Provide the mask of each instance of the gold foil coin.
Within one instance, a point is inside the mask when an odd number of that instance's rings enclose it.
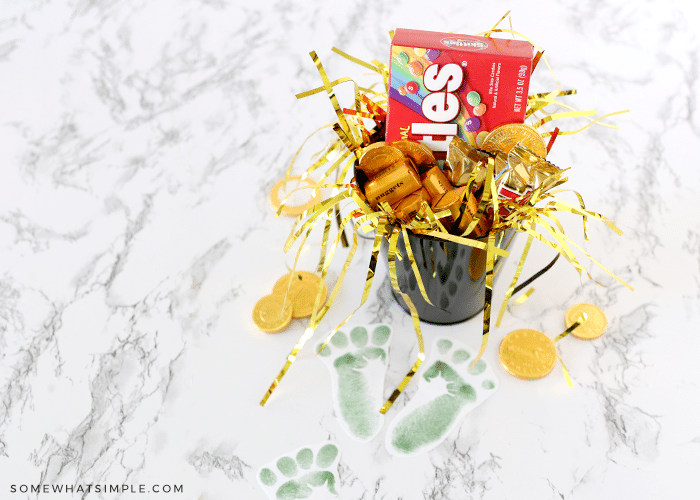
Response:
[[[293,281],[289,287],[289,294],[288,299],[293,304],[292,317],[297,318],[302,318],[311,316],[319,285],[322,281],[318,275],[304,271],[297,271],[294,276],[290,273],[284,276],[277,281],[273,288],[273,294],[283,297],[287,290],[290,278]],[[328,293],[327,285],[323,283],[322,295],[319,305],[319,310],[325,304]]]
[[[285,302],[284,296],[272,294],[262,297],[256,304],[253,310],[253,320],[260,330],[269,333],[276,333],[282,331],[290,324],[292,316],[292,302],[288,298]]]
[[[299,176],[292,176],[286,179],[282,179],[275,184],[270,193],[270,202],[277,211],[281,204],[280,190],[286,187],[290,183],[296,181],[297,185],[292,188],[297,189],[303,181],[311,188],[306,188],[300,191],[310,191],[313,193],[310,199],[302,205],[291,205],[287,202],[280,212],[284,215],[297,216],[321,201],[321,194],[318,188],[311,189],[317,185],[313,180],[307,178],[303,179]]]
[[[432,167],[438,165],[438,163],[429,147],[422,143],[408,140],[399,140],[390,145],[403,153],[403,155],[411,159],[419,171],[419,173],[424,173]]]
[[[500,152],[504,153],[508,153],[516,144],[520,143],[527,148],[539,156],[545,158],[547,153],[545,141],[542,137],[532,126],[521,123],[515,123],[513,124],[506,124],[498,127],[489,133],[484,139],[481,148],[489,152],[494,153]]]
[[[567,328],[571,327],[584,312],[587,316],[584,322],[571,332],[572,335],[583,340],[592,340],[601,336],[604,332],[607,326],[607,321],[605,316],[601,309],[594,305],[585,303],[581,303],[573,306],[566,311],[565,319]]]
[[[376,143],[365,148],[359,162],[358,168],[361,170],[371,179],[383,170],[393,165],[404,158],[402,152],[396,148],[385,144]]]
[[[512,332],[505,336],[499,347],[499,359],[504,370],[515,377],[525,380],[533,380],[541,378],[549,374],[556,364],[557,356],[555,347],[551,339],[539,331],[528,329],[520,329]]]

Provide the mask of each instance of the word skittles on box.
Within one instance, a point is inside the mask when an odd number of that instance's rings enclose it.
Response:
[[[397,29],[392,40],[386,142],[408,139],[422,142],[429,146],[438,159],[444,159],[451,137],[457,136],[473,145],[477,144],[477,134],[485,134],[503,124],[524,122],[534,49],[529,42],[523,41],[404,29]]]

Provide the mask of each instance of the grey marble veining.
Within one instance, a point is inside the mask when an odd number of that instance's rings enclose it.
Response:
[[[689,498],[694,494],[695,465],[700,461],[698,330],[700,319],[700,222],[696,207],[700,174],[693,156],[700,143],[698,35],[686,5],[669,2],[541,2],[535,10],[505,3],[397,2],[278,2],[130,0],[55,2],[5,2],[0,8],[0,424],[0,498],[43,498],[35,493],[13,492],[12,486],[183,485],[184,493],[63,493],[55,498],[265,498],[254,477],[259,466],[287,451],[332,438],[343,449],[339,469],[343,499],[490,499]],[[323,94],[296,101],[294,95],[321,84],[308,52],[316,50],[332,80],[346,75],[361,78],[364,71],[330,52],[333,45],[364,60],[387,60],[390,30],[400,26],[474,34],[490,27],[511,7],[514,28],[541,44],[563,88],[577,88],[569,104],[603,114],[629,108],[631,113],[609,118],[620,130],[597,127],[557,140],[549,159],[569,169],[569,185],[582,194],[589,209],[608,215],[625,233],[620,238],[596,221],[588,221],[590,241],[584,243],[579,221],[565,220],[568,234],[611,271],[636,288],[630,292],[590,262],[584,263],[600,286],[562,261],[534,284],[536,291],[524,305],[511,306],[500,327],[494,327],[485,357],[498,370],[497,345],[509,331],[533,327],[553,337],[564,330],[564,311],[577,302],[597,303],[608,316],[608,332],[594,343],[567,338],[556,344],[576,386],[569,390],[560,367],[540,382],[522,382],[499,371],[501,387],[437,448],[418,457],[399,459],[385,451],[383,430],[373,442],[358,444],[345,435],[333,414],[328,373],[307,346],[264,409],[258,403],[306,325],[297,319],[284,334],[266,335],[255,328],[249,312],[292,262],[282,249],[293,219],[275,218],[267,197],[305,137],[335,116]],[[358,323],[391,322],[395,332],[386,384],[387,397],[418,353],[410,319],[393,301],[385,267],[380,263],[372,294],[355,318]],[[362,238],[337,303],[322,323],[314,343],[358,306],[372,242]],[[425,345],[446,334],[477,347],[481,326],[475,320],[449,327],[424,325]],[[298,174],[331,135],[321,135],[302,152],[293,171]],[[549,91],[555,84],[542,63],[533,77],[531,91]],[[524,272],[529,275],[551,259],[550,250],[537,246]],[[385,426],[416,393],[414,380],[386,415]],[[498,306],[516,265],[511,258],[494,292]],[[330,270],[336,279],[345,256],[340,250]],[[318,255],[321,246],[311,240],[308,254]]]

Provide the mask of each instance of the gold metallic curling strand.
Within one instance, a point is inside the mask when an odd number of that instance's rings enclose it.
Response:
[[[354,155],[348,150],[346,150],[338,156],[338,157],[324,173],[317,183],[322,184],[335,172],[337,173],[338,168],[348,157],[351,164],[354,160]],[[344,176],[338,175],[339,180],[343,180]],[[343,171],[347,174],[347,169]]]
[[[420,321],[417,310],[409,296],[400,290],[397,279],[395,258],[399,233],[394,231],[389,238],[389,246],[388,259],[390,275],[390,279],[393,289],[400,294],[409,308],[417,338],[419,351],[416,361],[397,388],[393,392],[389,398],[380,409],[380,413],[385,414],[405,388],[420,367],[425,358],[423,338],[420,327]]]
[[[586,313],[583,313],[581,317],[562,333],[553,339],[552,342],[553,344],[557,342],[571,333],[583,323],[587,318]],[[569,387],[573,388],[574,385],[570,377],[569,372],[564,363],[561,357],[555,349],[556,354],[561,364],[563,373]]]
[[[321,246],[320,256],[319,261],[317,267],[317,272],[321,272],[323,270],[326,259],[326,254],[328,241],[332,220],[333,211],[337,204],[336,204],[326,212],[326,218],[324,226],[324,232],[322,237]],[[341,235],[343,233],[339,231],[338,234],[338,238],[339,240]]]
[[[476,364],[484,353],[487,345],[490,333],[490,324],[492,297],[494,273],[495,251],[495,233],[491,231],[488,237],[486,264],[485,294],[484,305],[482,331],[482,339],[480,349],[469,369],[473,369]]]
[[[298,156],[303,149],[305,145],[308,141],[312,137],[317,133],[327,128],[332,128],[333,123],[329,123],[320,127],[313,132],[304,140],[299,148],[294,155],[286,172],[283,178],[287,179],[290,175],[296,160]],[[302,180],[308,176],[307,170],[302,177]],[[277,216],[282,212],[278,211]]]
[[[526,301],[532,294],[535,290],[534,287],[531,287],[517,299],[513,301],[514,304],[519,305],[520,305]]]
[[[623,110],[605,115],[593,121],[584,127],[575,131],[560,131],[559,135],[572,135],[586,129],[589,125],[597,124],[611,128],[620,128],[616,126],[602,123],[601,120],[608,117],[619,114],[629,112],[629,110]],[[518,36],[530,42],[538,51],[542,51],[541,47],[528,37],[518,32],[511,29],[496,29],[492,28],[491,30],[476,34],[479,35],[489,36],[493,33],[499,32],[504,33],[510,33]],[[558,79],[554,73],[546,57],[543,54],[541,58],[545,62],[552,76],[557,83],[557,92],[562,87]],[[536,128],[556,118],[551,118],[537,123],[534,127]],[[542,133],[543,137],[547,137],[552,134],[550,132]],[[587,116],[585,113],[589,113],[588,111],[578,112],[579,113],[584,113],[583,115],[571,115],[574,116]],[[591,114],[595,114],[594,110]],[[566,116],[561,116],[562,118]]]
[[[489,179],[492,179],[495,166],[494,158],[489,157],[487,160],[487,171],[483,194],[480,202],[478,206],[477,211],[472,220],[465,230],[463,234],[470,234],[475,229],[481,218],[484,214],[491,199],[490,192],[491,194],[492,184]]]
[[[345,140],[349,141],[350,127],[347,122],[344,114],[339,104],[333,88],[322,64],[315,51],[311,51],[310,55],[322,79],[324,86],[338,118],[338,122],[334,125],[334,129],[338,133],[337,125],[341,129],[345,136],[338,134],[347,146],[348,144]],[[353,150],[351,146],[347,148]],[[357,145],[353,144],[351,145],[357,147]]]
[[[323,213],[344,199],[351,197],[358,205],[363,212],[370,214],[371,210],[358,196],[354,195],[354,186],[346,184],[323,184],[315,186],[318,188],[328,188],[342,191],[332,197],[317,204],[300,214],[295,221],[289,236],[285,244],[284,251],[287,252],[295,240],[310,226],[314,224]],[[296,225],[310,215],[312,217],[305,222],[301,228],[295,232]]]
[[[375,237],[374,243],[364,287],[362,298],[359,306],[329,333],[325,341],[317,350],[317,354],[321,352],[331,340],[335,334],[359,309],[366,301],[369,295],[375,274],[378,253],[381,245],[381,241],[384,233],[384,223],[380,221],[378,228],[378,232]],[[344,267],[343,273],[339,279],[334,290],[336,294],[339,289],[347,267]],[[355,225],[356,231],[361,223],[358,221]],[[357,239],[355,230],[354,240],[356,244]],[[346,261],[348,267],[350,261]]]
[[[385,216],[380,216],[377,225],[377,230],[372,251],[363,293],[360,305],[337,326],[330,332],[325,341],[319,348],[317,353],[322,351],[331,340],[335,334],[359,309],[363,305],[367,299],[372,285],[381,244],[382,239],[387,236],[388,225]],[[361,219],[355,225],[356,231],[360,224],[366,222]],[[342,276],[341,276],[336,286],[335,294],[339,288]],[[403,389],[401,388],[396,395],[398,396]],[[349,260],[348,261],[344,270],[346,270]],[[385,410],[392,405],[388,405]],[[420,330],[417,334],[420,335]]]
[[[480,349],[470,368],[471,369],[475,366],[485,351],[489,339],[494,275],[495,253],[495,236],[496,232],[493,226],[488,234],[487,245],[484,307],[483,311],[482,332],[482,339]],[[487,170],[484,191],[477,215],[479,217],[479,210],[482,210],[484,201],[491,199],[493,203],[494,217],[494,225],[499,222],[498,205],[494,176],[494,170],[495,164],[493,158],[489,158],[487,164]],[[467,228],[467,235],[471,231]]]
[[[324,266],[321,280],[315,301],[311,319],[304,333],[287,357],[285,364],[273,381],[260,403],[263,407],[295,360],[299,352],[313,335],[316,328],[332,305],[338,293],[345,274],[351,262],[358,245],[356,231],[353,234],[353,244],[334,289],[320,312],[318,310],[322,291],[320,287],[325,279],[326,273],[328,269],[328,265]],[[353,214],[349,214],[343,221],[342,228],[351,220]],[[333,246],[333,252],[337,247],[339,237],[338,236]],[[340,235],[342,231],[341,229],[338,234]],[[313,228],[309,227],[309,232]],[[296,255],[298,260],[299,253]],[[296,268],[296,259],[294,265]]]
[[[326,91],[326,86],[321,86],[304,92],[302,92],[295,95],[296,99],[300,99]],[[330,86],[335,88],[335,86],[349,81],[353,81],[350,77],[344,77],[330,82]]]
[[[619,236],[624,233],[612,223],[609,219],[602,215],[585,209],[586,208],[579,209],[561,200],[557,200],[555,205],[552,206],[559,211],[563,211],[582,216],[584,218],[591,217],[601,221]],[[583,202],[581,198],[581,203],[583,206]]]
[[[568,191],[574,193],[577,197],[581,211],[582,223],[583,228],[584,240],[589,241],[587,228],[588,212],[585,207],[585,204],[582,195],[576,191],[562,189],[553,191],[547,194],[554,200],[561,202],[561,205],[566,208],[561,209],[572,213],[575,208],[569,204],[558,199],[554,195],[559,193]],[[623,234],[614,224],[610,223],[609,227],[619,235]],[[600,215],[599,219],[607,222],[607,218]]]
[[[519,279],[532,243],[534,238],[531,234],[528,238],[516,270],[515,274],[507,291],[497,318],[496,326],[499,327],[505,312],[508,303],[514,291],[516,284]]]
[[[532,94],[528,96],[528,103],[531,100],[535,100],[545,98],[553,92],[548,93],[544,93]],[[562,96],[573,95],[577,94],[577,90],[573,89],[569,90],[562,90],[557,92],[555,96]]]
[[[539,111],[545,114],[550,114],[545,108],[551,105],[555,105],[561,107],[574,111],[575,109],[554,98],[565,95],[572,95],[570,94],[566,94],[557,87],[551,92],[544,94],[536,94],[540,97],[528,96],[527,104],[528,108],[525,114],[524,118],[527,119],[535,113]],[[576,94],[576,91],[572,92]]]

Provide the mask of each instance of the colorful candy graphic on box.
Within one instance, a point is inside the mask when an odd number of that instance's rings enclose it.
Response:
[[[451,137],[456,135],[474,145],[477,133],[492,130],[504,123],[523,123],[534,49],[530,43],[523,41],[403,29],[397,29],[392,41],[388,113],[386,138],[389,143],[403,138],[424,142],[435,152],[437,158],[444,159]]]

